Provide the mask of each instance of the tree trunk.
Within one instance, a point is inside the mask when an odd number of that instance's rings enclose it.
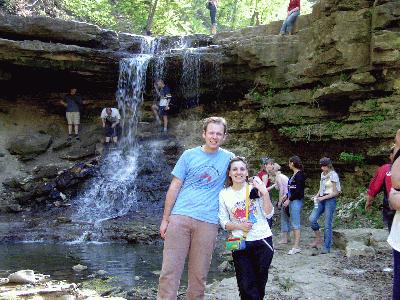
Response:
[[[150,7],[149,8],[149,12],[144,34],[149,35],[151,34],[151,31],[153,23],[154,17],[156,10],[158,2],[158,0],[154,0],[154,1]]]
[[[236,21],[237,8],[238,4],[238,0],[235,0],[233,8],[232,16],[231,21],[231,29],[235,29],[234,28]]]

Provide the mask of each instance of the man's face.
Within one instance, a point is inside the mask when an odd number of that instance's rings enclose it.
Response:
[[[71,90],[70,88],[70,93],[71,95],[75,95],[77,91],[77,89],[76,88],[72,88]]]
[[[112,112],[111,108],[106,108],[106,112],[108,116],[109,114],[109,117],[112,113]]]
[[[158,82],[157,80],[157,86],[160,88],[162,88],[164,85],[163,81],[159,80]]]
[[[223,142],[224,141],[226,136],[224,130],[224,125],[220,123],[209,123],[206,129],[206,131],[203,131],[203,135],[202,135],[205,141],[205,145],[208,150],[217,150]]]

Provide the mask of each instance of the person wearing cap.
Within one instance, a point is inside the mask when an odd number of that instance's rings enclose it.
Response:
[[[109,145],[111,138],[114,143],[117,143],[118,135],[117,129],[120,122],[121,117],[119,112],[117,108],[113,108],[107,107],[102,110],[100,118],[101,118],[102,122],[102,126],[105,130],[105,142],[108,146],[108,143]]]
[[[309,245],[313,248],[319,248],[324,244],[320,254],[326,254],[330,252],[332,244],[332,228],[334,215],[336,208],[336,198],[341,192],[341,187],[339,177],[333,167],[331,159],[327,157],[320,158],[320,166],[322,171],[321,175],[319,191],[313,198],[316,204],[310,215],[309,219],[311,227],[315,234],[314,241]],[[317,220],[325,213],[324,240],[322,244],[321,234],[319,230],[320,226]]]
[[[390,148],[389,158],[390,162],[383,165],[378,168],[370,182],[367,193],[367,200],[365,206],[365,210],[369,213],[372,209],[372,204],[374,199],[379,192],[383,191],[383,198],[382,215],[384,223],[388,226],[388,230],[390,231],[395,213],[396,212],[389,207],[388,197],[392,186],[391,181],[391,170],[394,154],[394,147]]]
[[[281,222],[281,239],[277,244],[287,244],[289,241],[290,223],[288,211],[288,206],[286,210],[282,205],[287,198],[288,190],[288,184],[289,178],[281,172],[281,167],[278,163],[274,163],[271,173],[274,178],[275,183],[274,186],[279,192],[278,208],[282,209],[281,210],[280,218]]]

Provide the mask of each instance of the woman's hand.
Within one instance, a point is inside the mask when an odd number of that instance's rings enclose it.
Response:
[[[291,200],[287,199],[283,202],[283,206],[286,207],[289,205],[290,201]]]
[[[238,228],[237,229],[241,230],[245,232],[246,232],[250,231],[253,225],[253,223],[249,222],[243,222],[245,223],[241,223],[237,225]]]
[[[268,191],[265,185],[258,176],[255,176],[253,180],[253,186],[263,195],[267,193],[268,193]]]

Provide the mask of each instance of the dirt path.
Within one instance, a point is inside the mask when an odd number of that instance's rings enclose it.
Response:
[[[373,257],[346,258],[341,250],[337,250],[325,255],[317,254],[313,251],[303,246],[302,253],[294,255],[286,255],[291,246],[287,245],[283,247],[279,245],[276,249],[267,286],[266,299],[389,299],[391,294],[392,272],[384,269],[392,266],[390,249],[380,251]],[[237,291],[236,278],[226,278],[221,282],[212,284],[208,289],[207,300],[233,300],[240,299]],[[302,245],[308,245],[312,240],[312,232],[308,229],[303,229]],[[277,243],[278,237],[273,242]]]

